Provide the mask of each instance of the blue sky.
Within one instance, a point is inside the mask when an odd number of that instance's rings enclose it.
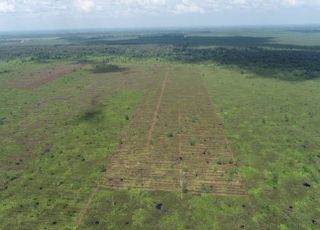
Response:
[[[30,30],[53,29],[74,29],[97,28],[132,28],[155,27],[179,27],[239,25],[310,24],[320,24],[320,0],[68,0],[0,0],[0,30]]]

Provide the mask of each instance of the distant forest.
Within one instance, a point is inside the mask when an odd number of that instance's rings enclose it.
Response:
[[[50,59],[73,59],[78,60],[89,55],[124,55],[128,57],[137,58],[151,57],[162,58],[173,61],[192,63],[213,62],[224,65],[234,65],[244,69],[259,73],[259,75],[278,78],[284,80],[306,80],[320,77],[320,47],[314,46],[304,46],[273,43],[274,38],[270,37],[228,36],[221,37],[205,36],[189,36],[182,34],[161,34],[159,35],[143,35],[130,38],[115,38],[101,35],[88,38],[80,35],[67,36],[59,38],[69,43],[60,45],[21,45],[17,46],[11,45],[0,46],[0,59],[6,59],[20,57],[30,57],[35,61],[44,61]]]

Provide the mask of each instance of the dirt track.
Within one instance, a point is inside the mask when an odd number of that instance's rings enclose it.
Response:
[[[147,146],[145,147],[149,148],[151,143],[152,135],[154,129],[156,125],[158,119],[160,108],[162,101],[163,96],[165,88],[167,83],[168,77],[169,72],[167,72],[162,84],[160,93],[157,104],[153,117],[151,126],[149,132],[148,131]]]

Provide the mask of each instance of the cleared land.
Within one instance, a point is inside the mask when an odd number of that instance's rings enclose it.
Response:
[[[172,75],[169,68],[161,79],[155,79],[155,83],[149,90],[130,124],[130,127],[118,150],[108,164],[102,187],[113,189],[137,188],[147,190],[159,190],[186,193],[213,193],[223,195],[246,195],[245,188],[239,176],[232,153],[223,132],[223,126],[216,115],[210,99],[200,77],[196,73],[185,76],[178,76]]]
[[[217,115],[211,99],[204,84],[204,79],[199,69],[185,66],[173,65],[162,65],[157,67],[155,72],[149,75],[149,81],[146,86],[144,94],[119,142],[118,148],[107,161],[105,172],[97,186],[92,189],[91,193],[87,198],[87,203],[82,206],[81,213],[75,223],[78,229],[119,229],[154,229],[154,225],[159,229],[178,229],[181,225],[186,229],[194,229],[198,224],[200,229],[214,229],[223,224],[228,230],[235,226],[246,226],[258,229],[259,225],[252,217],[254,210],[245,186],[240,177],[237,165],[225,136],[223,125]],[[226,212],[233,216],[232,220],[222,213]]]

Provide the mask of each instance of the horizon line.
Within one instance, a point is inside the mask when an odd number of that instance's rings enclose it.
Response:
[[[273,28],[296,27],[320,27],[320,23],[312,23],[308,24],[304,23],[305,24],[255,24],[247,24],[239,25],[241,24],[229,25],[209,25],[187,26],[156,26],[152,27],[148,26],[132,27],[102,27],[92,28],[88,27],[80,28],[53,28],[45,29],[47,28],[33,29],[21,29],[3,30],[2,31],[0,27],[0,33],[20,33],[29,32],[33,33],[50,32],[77,32],[106,31],[110,32],[115,31],[119,32],[134,31],[138,31],[169,30],[176,30],[187,29],[191,30],[208,29],[234,28]]]

